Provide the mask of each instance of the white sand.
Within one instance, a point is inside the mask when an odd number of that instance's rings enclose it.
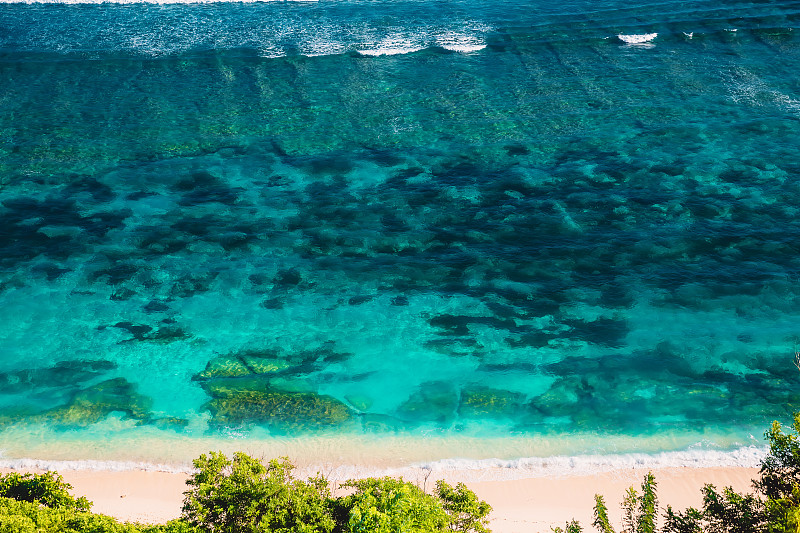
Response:
[[[592,531],[591,523],[595,492],[604,495],[612,520],[618,524],[621,516],[619,506],[624,492],[631,484],[638,488],[647,469],[628,468],[599,474],[556,477],[541,477],[511,480],[468,482],[468,486],[493,507],[491,527],[495,533],[524,533],[549,532],[551,526],[563,526],[571,518],[581,521],[585,531]],[[122,520],[152,523],[163,523],[180,515],[187,474],[135,470],[125,471],[65,470],[58,472],[74,487],[73,494],[85,496],[94,503],[93,511],[110,515]],[[718,487],[731,486],[738,491],[749,491],[751,481],[757,474],[757,469],[736,467],[702,468],[681,467],[653,470],[658,486],[659,504],[663,509],[668,503],[681,510],[689,506],[700,506],[702,502],[700,490],[705,483],[712,483]],[[458,481],[448,475],[448,481]]]

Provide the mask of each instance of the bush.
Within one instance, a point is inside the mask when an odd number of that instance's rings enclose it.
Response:
[[[427,494],[414,484],[390,477],[348,481],[341,486],[353,490],[353,494],[333,499],[325,479],[317,477],[305,482],[292,478],[293,465],[286,459],[272,460],[266,465],[242,453],[235,453],[231,459],[220,453],[210,452],[194,461],[196,471],[186,483],[192,488],[185,492],[182,518],[186,524],[206,533],[244,533],[259,532],[282,533],[356,533],[439,532],[490,533],[486,527],[491,507],[461,483],[454,487],[442,482],[437,483],[435,496]]]
[[[487,528],[488,522],[488,516],[492,509],[490,505],[484,501],[478,499],[476,495],[462,483],[458,483],[455,488],[441,480],[436,483],[435,493],[449,517],[449,530],[463,533],[490,533]]]
[[[292,475],[293,465],[285,458],[272,460],[266,465],[238,451],[231,459],[221,453],[211,452],[202,455],[193,462],[197,471],[186,483],[193,488],[184,493],[183,518],[191,525],[204,532],[215,533],[237,533],[266,532],[279,533],[300,532],[304,533],[331,532],[335,526],[330,507],[330,496],[326,482],[319,478],[305,482],[294,479]]]
[[[793,432],[783,433],[781,424],[775,421],[766,433],[766,437],[769,441],[769,453],[762,462],[760,470],[760,479],[753,482],[754,486],[766,496],[772,499],[791,498],[795,488],[800,486],[800,412],[795,414],[792,426]]]
[[[0,498],[0,532],[5,533],[159,533],[163,531],[173,533],[190,533],[179,530],[172,532],[161,526],[143,526],[121,523],[110,517],[77,510],[73,508],[60,507],[56,508],[42,506],[39,502],[20,501],[8,498]]]
[[[397,478],[386,477],[378,479],[372,478],[347,482],[341,486],[356,489],[354,494],[340,499],[339,504],[342,509],[346,510],[347,520],[340,531],[348,533],[388,533],[407,532],[424,533],[445,531],[450,522],[448,514],[437,499],[425,493],[417,486]]]
[[[10,473],[0,477],[0,497],[10,498],[15,500],[29,502],[36,502],[48,507],[55,508],[71,509],[77,511],[89,511],[91,504],[85,497],[74,498],[69,492],[72,488],[70,484],[65,482],[61,476],[54,472],[47,472],[43,474],[29,474]]]

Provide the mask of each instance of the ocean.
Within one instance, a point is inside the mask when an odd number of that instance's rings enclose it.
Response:
[[[386,465],[432,464],[525,465],[663,461],[693,464],[756,464],[767,425],[800,409],[800,374],[792,361],[800,340],[800,2],[755,1],[597,0],[324,0],[305,2],[76,2],[0,3],[0,457],[8,466],[31,460],[182,465],[209,448],[289,455],[302,461]]]

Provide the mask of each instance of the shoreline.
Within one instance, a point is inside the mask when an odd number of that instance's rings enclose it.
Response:
[[[555,474],[492,480],[492,471],[481,471],[482,476],[465,476],[455,470],[405,469],[404,479],[430,488],[436,479],[445,479],[451,483],[462,481],[482,499],[493,506],[490,527],[494,533],[524,533],[549,532],[551,527],[561,526],[571,519],[579,520],[587,531],[591,526],[595,492],[605,496],[612,522],[619,524],[621,517],[620,504],[625,491],[630,485],[638,488],[646,472],[652,471],[658,484],[659,508],[665,508],[668,504],[679,510],[702,504],[701,487],[710,482],[719,488],[730,486],[741,492],[751,492],[751,480],[757,476],[758,468],[737,466],[668,467],[652,468],[644,463],[598,472],[576,470],[568,474]],[[135,469],[121,470],[55,469],[73,487],[73,495],[87,497],[93,504],[93,512],[110,515],[120,520],[147,523],[161,523],[179,517],[188,472]],[[337,491],[341,469],[334,469],[335,476],[328,474],[333,494]],[[43,472],[46,468],[3,468],[0,472]],[[401,475],[387,471],[385,475]]]

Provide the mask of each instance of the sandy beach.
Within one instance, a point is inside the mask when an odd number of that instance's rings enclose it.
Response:
[[[647,468],[627,468],[598,474],[540,477],[509,480],[467,482],[468,486],[493,506],[491,528],[496,533],[526,533],[549,532],[552,526],[562,526],[570,519],[578,519],[586,530],[591,530],[594,493],[604,494],[613,520],[619,524],[620,517],[619,506],[625,489],[632,485],[639,486]],[[75,494],[85,496],[94,503],[93,510],[122,520],[155,523],[165,522],[179,516],[187,474],[181,473],[134,470],[122,471],[64,470],[59,472],[65,480],[73,485]],[[705,483],[712,483],[718,487],[731,486],[738,491],[750,491],[750,480],[757,475],[757,469],[736,467],[702,468],[681,467],[653,469],[658,485],[659,505],[664,508],[668,503],[677,509],[702,505],[700,490]],[[457,476],[447,475],[448,481],[457,481]]]

